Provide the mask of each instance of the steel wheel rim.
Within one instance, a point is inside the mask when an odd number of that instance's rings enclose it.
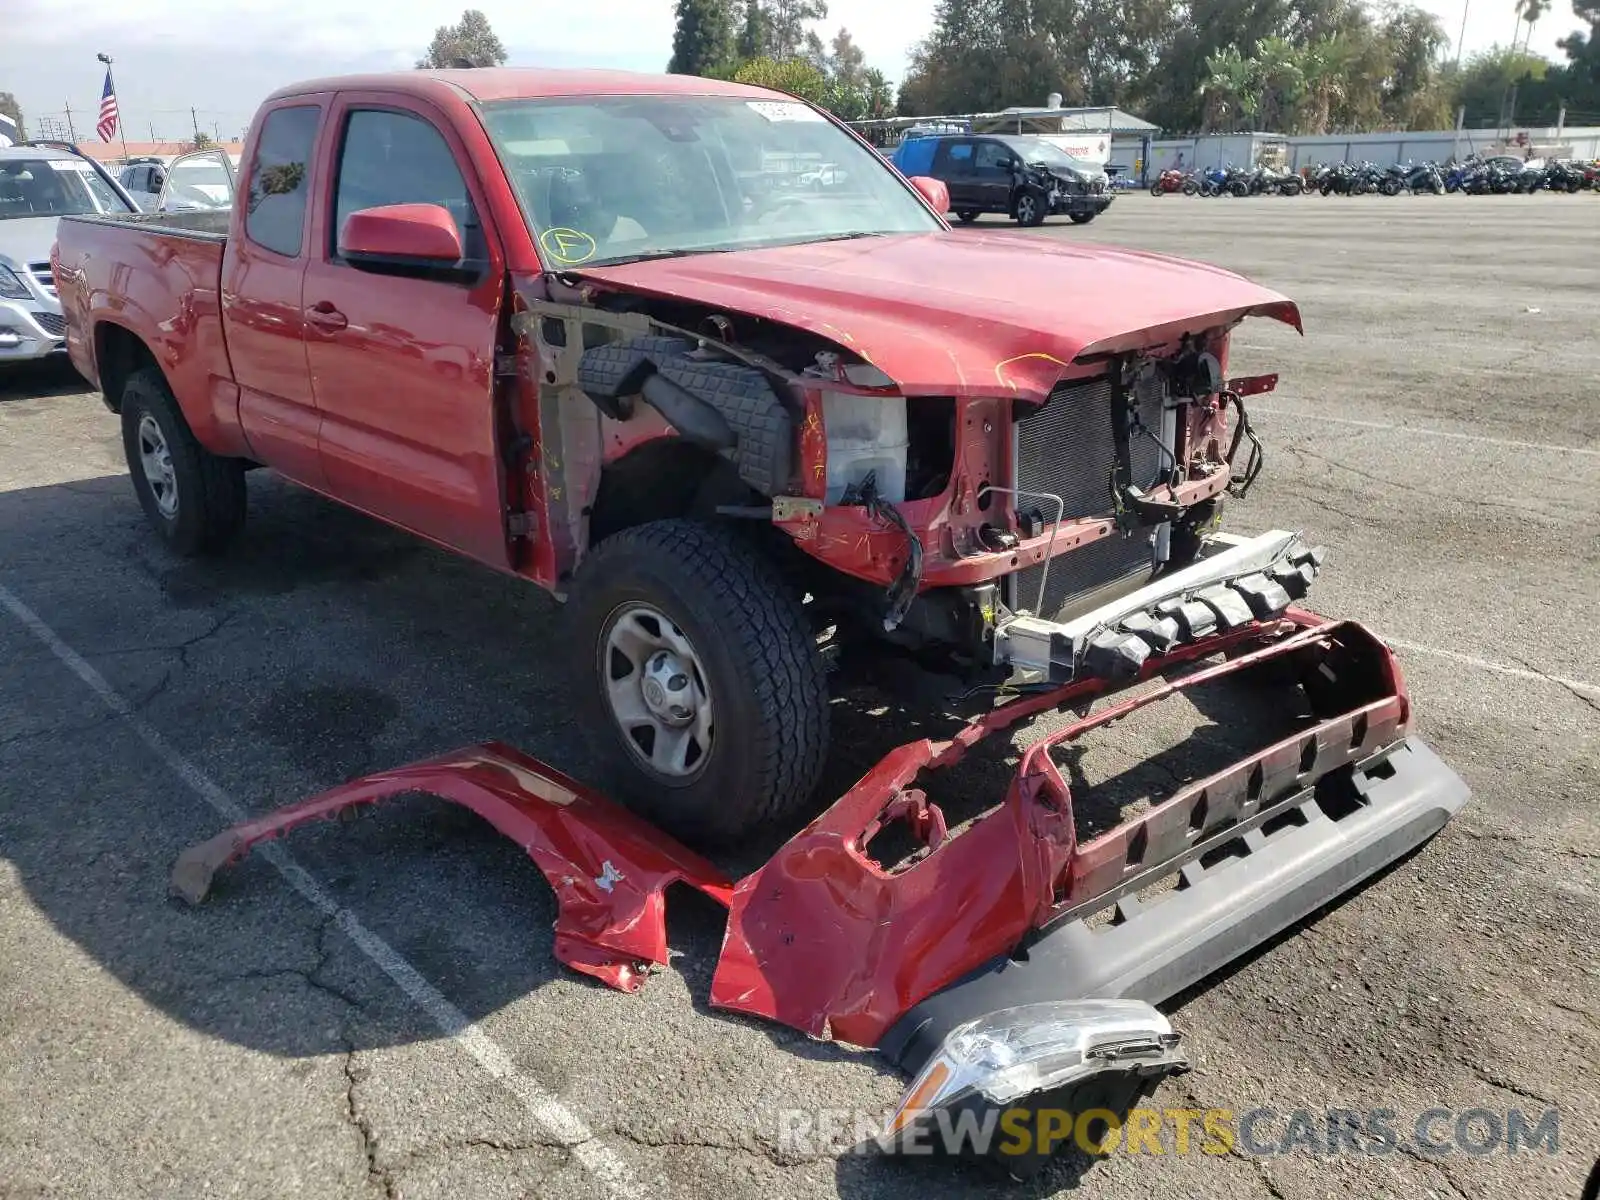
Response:
[[[179,503],[178,491],[169,447],[160,426],[150,414],[141,416],[137,429],[138,453],[142,469],[157,509],[162,516],[169,519],[177,515]]]
[[[618,607],[607,621],[600,647],[599,673],[608,708],[626,746],[640,764],[662,777],[688,781],[705,770],[713,745],[715,728],[712,696],[699,655],[681,628],[652,605],[636,602]]]

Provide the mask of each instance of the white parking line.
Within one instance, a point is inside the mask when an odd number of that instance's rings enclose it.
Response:
[[[1391,647],[1402,650],[1442,658],[1491,672],[1530,681],[1540,681],[1553,683],[1572,691],[1600,696],[1600,685],[1501,663],[1457,652],[1413,643],[1383,636],[1383,640]]]
[[[1600,458],[1600,449],[1523,441],[1432,429],[1408,425],[1334,416],[1300,411],[1295,409],[1257,405],[1253,404],[1249,410],[1251,414],[1260,414],[1336,424],[1383,431],[1395,431],[1437,438],[1471,442],[1507,448],[1572,454]]]
[[[325,915],[434,1022],[442,1034],[473,1058],[483,1071],[507,1088],[546,1132],[568,1147],[576,1159],[614,1196],[640,1196],[644,1192],[632,1169],[617,1153],[598,1140],[582,1118],[538,1082],[518,1070],[511,1055],[477,1026],[403,957],[345,908],[278,843],[267,844],[255,852],[269,861],[297,893]],[[247,818],[245,811],[200,769],[188,761],[79,655],[9,589],[0,584],[0,605],[15,617],[118,716],[198,797],[230,824]]]

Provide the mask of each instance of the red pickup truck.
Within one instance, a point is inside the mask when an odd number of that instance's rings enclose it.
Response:
[[[331,79],[283,89],[265,102],[249,133],[231,209],[64,220],[54,260],[72,358],[121,417],[134,488],[157,531],[181,554],[219,550],[244,521],[246,472],[258,465],[568,599],[583,696],[629,794],[670,827],[701,837],[733,837],[807,802],[827,750],[827,636],[846,649],[876,638],[939,660],[973,680],[1132,681],[1170,654],[1245,627],[1267,629],[1309,586],[1322,556],[1287,532],[1240,540],[1216,533],[1224,492],[1242,493],[1261,464],[1243,399],[1276,378],[1227,379],[1228,334],[1252,314],[1299,325],[1293,303],[1228,271],[1147,254],[947,226],[942,184],[903,177],[842,124],[791,97],[705,78],[473,69]]]
[[[566,599],[580,696],[623,791],[663,827],[703,840],[727,839],[804,810],[828,750],[827,656],[909,653],[965,678],[970,719],[952,739],[901,745],[737,887],[670,839],[522,755],[485,748],[370,777],[228,832],[179,861],[185,894],[200,895],[215,866],[303,820],[418,786],[435,787],[516,835],[557,886],[562,961],[621,986],[637,986],[639,962],[665,958],[661,889],[683,879],[731,907],[712,1001],[877,1047],[920,1078],[907,1113],[997,1095],[970,1023],[1024,1004],[1094,996],[1097,1016],[1050,1011],[1083,1043],[1070,1059],[1092,1074],[1119,1057],[1096,1049],[1091,1024],[1155,1072],[1179,1066],[1164,1017],[1104,1000],[1167,998],[1424,841],[1466,801],[1465,786],[1410,733],[1411,707],[1394,656],[1371,632],[1299,609],[1323,555],[1285,530],[1242,539],[1218,531],[1224,494],[1243,496],[1262,467],[1246,404],[1277,377],[1228,377],[1230,331],[1252,315],[1300,325],[1293,303],[1227,270],[1034,235],[950,229],[943,184],[903,177],[843,124],[792,97],[704,78],[466,69],[324,80],[282,90],[265,102],[246,141],[232,209],[63,220],[54,261],[71,356],[120,416],[133,486],[158,533],[180,554],[218,551],[243,523],[247,472],[259,465]],[[1247,677],[1291,689],[1261,747],[1108,830],[1079,831],[1062,751],[1079,736],[1188,688]],[[986,735],[1061,707],[1081,717],[1031,744],[999,804],[955,830],[923,788]],[[875,839],[891,824],[910,828],[916,848],[894,863]],[[1092,705],[1136,683],[1148,686],[1091,716]]]

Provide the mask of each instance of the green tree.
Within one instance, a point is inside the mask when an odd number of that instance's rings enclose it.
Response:
[[[670,73],[693,75],[712,75],[724,72],[732,63],[734,46],[732,13],[726,0],[677,0],[673,53],[667,69]]]
[[[799,59],[776,60],[764,57],[755,59],[740,65],[733,75],[734,81],[789,93],[819,106],[825,106],[829,98],[830,85],[826,76],[812,64]]]
[[[1258,42],[1254,58],[1256,83],[1259,89],[1258,115],[1259,123],[1266,130],[1279,131],[1289,129],[1294,110],[1300,101],[1304,86],[1304,75],[1301,65],[1299,48],[1282,36],[1274,36]]]
[[[1206,59],[1206,77],[1201,89],[1207,104],[1203,131],[1232,131],[1242,127],[1241,117],[1253,117],[1258,104],[1258,70],[1256,62],[1230,47]]]
[[[486,67],[503,65],[509,56],[481,10],[467,9],[456,26],[438,26],[425,56],[416,63],[417,69],[443,69],[460,66]]]
[[[0,92],[0,112],[10,117],[16,123],[18,140],[22,140],[26,135],[23,112],[13,94],[9,92]]]
[[[203,132],[197,132],[192,143],[193,149],[197,151],[209,149],[215,145],[213,138],[209,135]]]
[[[800,56],[806,48],[807,22],[826,19],[829,11],[825,0],[764,0],[765,19],[768,32],[768,45],[770,56],[777,61]]]
[[[1345,74],[1351,51],[1350,41],[1344,35],[1329,35],[1313,40],[1300,48],[1298,62],[1304,90],[1303,102],[1297,107],[1293,124],[1294,132],[1306,134],[1327,134],[1335,102],[1345,95]]]
[[[761,0],[744,0],[743,14],[736,44],[737,57],[741,62],[767,56],[769,52],[770,31],[766,10]]]
[[[1449,41],[1438,18],[1415,6],[1392,11],[1384,26],[1383,35],[1388,44],[1391,68],[1384,84],[1384,110],[1389,123],[1406,128],[1426,128],[1443,126],[1449,119],[1450,100],[1440,85],[1439,69],[1441,56]],[[1543,0],[1527,0],[1528,3],[1539,3]]]
[[[887,117],[892,114],[895,106],[895,96],[893,88],[884,73],[876,68],[868,68],[863,74],[863,82],[866,99],[867,116],[875,118]]]

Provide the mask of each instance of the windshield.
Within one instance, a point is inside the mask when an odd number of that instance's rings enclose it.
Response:
[[[792,101],[722,97],[650,96],[503,102],[484,106],[487,125],[547,262],[604,264],[647,257],[753,248],[851,237],[938,230],[941,224],[879,157],[806,105]]]
[[[1071,156],[1055,144],[1042,139],[1032,138],[1014,138],[1008,143],[1024,161],[1030,164],[1038,163],[1053,167],[1066,167],[1081,171],[1099,171],[1099,167]]]
[[[25,217],[126,212],[130,209],[89,163],[78,159],[7,159],[0,160],[0,219]]]

